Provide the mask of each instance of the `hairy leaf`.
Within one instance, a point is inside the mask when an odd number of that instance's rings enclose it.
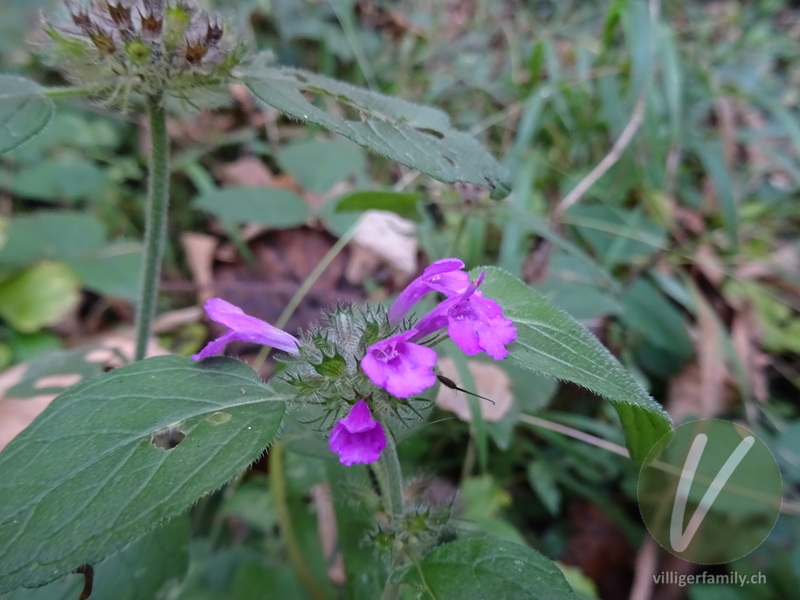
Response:
[[[459,540],[439,546],[427,555],[416,568],[412,567],[402,575],[401,582],[420,585],[429,593],[423,597],[435,600],[462,600],[466,598],[493,600],[577,600],[577,597],[556,565],[549,559],[529,547],[493,538]]]
[[[636,463],[641,463],[654,443],[670,430],[670,419],[664,411],[591,333],[565,312],[552,304],[543,296],[513,276],[497,268],[487,267],[485,280],[481,288],[484,295],[500,303],[506,316],[516,323],[518,338],[510,348],[509,359],[526,368],[583,386],[608,399],[612,402],[621,420],[631,457]],[[477,268],[473,274],[480,272]]]
[[[316,124],[345,137],[375,152],[446,183],[465,182],[485,187],[491,190],[493,197],[503,197],[508,194],[507,173],[487,151],[471,136],[453,128],[446,114],[438,110],[399,99],[386,96],[320,75],[293,68],[254,67],[243,74],[243,79],[255,96],[265,103],[299,120]],[[336,104],[337,114],[319,108],[315,100]]]
[[[0,575],[0,592],[24,585],[40,585],[72,571],[79,565],[95,563],[138,538],[164,520],[183,512],[202,496],[222,486],[259,456],[275,436],[283,418],[285,399],[263,384],[249,367],[232,359],[216,358],[197,363],[186,357],[157,357],[122,367],[68,389],[0,453]]]

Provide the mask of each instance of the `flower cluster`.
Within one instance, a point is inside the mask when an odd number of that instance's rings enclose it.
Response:
[[[400,398],[406,398],[423,391],[433,385],[436,380],[433,370],[438,355],[430,348],[414,343],[445,327],[452,341],[467,355],[474,355],[484,351],[497,361],[508,354],[505,346],[516,339],[516,329],[510,319],[505,318],[498,303],[483,296],[478,289],[484,278],[483,272],[474,284],[463,270],[464,263],[456,259],[443,259],[432,264],[401,293],[389,313],[390,320],[399,321],[423,296],[432,291],[442,292],[447,298],[418,322],[414,328],[381,341],[369,347],[360,365],[364,372],[374,383]]]
[[[87,0],[83,5],[77,0],[65,0],[68,17],[52,23],[43,16],[43,29],[53,43],[49,46],[51,59],[75,82],[95,89],[99,99],[126,109],[130,93],[135,92],[144,96],[167,94],[194,104],[204,102],[212,88],[220,88],[230,77],[232,70],[244,57],[244,46],[227,33],[220,15],[202,10],[191,0]]]
[[[238,340],[268,345],[287,352],[286,360],[294,365],[283,378],[297,390],[299,397],[312,403],[350,406],[349,413],[333,425],[328,445],[344,465],[376,462],[387,443],[384,426],[373,417],[372,410],[387,407],[389,413],[397,413],[397,406],[434,385],[437,380],[434,370],[438,353],[429,345],[440,337],[432,335],[444,331],[467,356],[485,352],[497,361],[508,354],[506,346],[516,339],[516,329],[497,302],[483,296],[480,290],[484,273],[472,282],[459,259],[443,259],[432,264],[400,294],[388,314],[370,310],[359,312],[350,307],[338,306],[326,313],[327,327],[316,326],[299,339],[243,312],[237,307],[216,297],[207,302],[205,308],[211,319],[229,328],[227,332],[204,347],[194,358],[198,360],[221,352],[229,341]],[[430,292],[439,292],[446,298],[412,326],[403,327],[403,320],[410,310]]]

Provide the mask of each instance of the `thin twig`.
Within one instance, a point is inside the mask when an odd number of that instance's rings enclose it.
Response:
[[[556,432],[590,444],[627,458],[630,457],[628,450],[622,446],[587,433],[581,431],[574,428],[533,416],[523,414],[518,418],[522,422]]]
[[[569,208],[580,200],[583,196],[619,159],[632,140],[644,120],[645,108],[645,99],[643,95],[638,98],[629,121],[609,152],[558,204],[553,211],[551,220],[554,224],[558,223]]]
[[[652,595],[654,585],[653,576],[658,565],[658,545],[653,538],[647,538],[643,543],[636,557],[633,583],[630,595],[628,600],[648,600]]]

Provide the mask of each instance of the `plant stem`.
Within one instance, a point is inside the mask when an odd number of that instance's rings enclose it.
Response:
[[[385,509],[393,522],[402,517],[404,511],[402,474],[395,442],[391,432],[386,430],[387,445],[381,453],[379,461],[371,465],[379,485]],[[396,600],[400,592],[400,586],[391,583],[391,573],[387,579],[382,593],[381,600]],[[395,566],[395,558],[394,556],[392,562],[392,570]]]
[[[82,87],[76,86],[74,87],[71,86],[67,87],[47,88],[42,91],[43,95],[51,99],[76,98],[88,97],[101,91],[109,89],[108,86],[90,86]]]
[[[403,515],[403,483],[401,470],[395,442],[391,432],[386,431],[387,445],[381,453],[380,460],[372,465],[373,470],[377,479],[386,511],[393,520]]]
[[[269,451],[270,469],[270,484],[273,500],[275,504],[278,526],[286,546],[289,558],[302,584],[313,600],[324,600],[327,596],[325,592],[316,581],[307,564],[293,527],[287,492],[286,477],[284,466],[284,448],[282,442],[276,441]]]
[[[163,98],[160,94],[147,97],[147,110],[150,128],[149,177],[146,216],[143,266],[140,278],[140,290],[136,318],[136,343],[135,360],[142,360],[145,355],[155,311],[161,265],[165,243],[169,196],[169,140],[166,127],[166,112],[163,102]]]

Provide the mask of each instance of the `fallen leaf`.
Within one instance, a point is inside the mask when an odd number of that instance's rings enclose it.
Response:
[[[480,400],[481,413],[485,422],[499,422],[513,405],[513,395],[510,379],[504,370],[493,364],[469,360],[467,364],[476,386],[476,390],[469,390],[492,401]],[[466,393],[441,385],[436,398],[436,403],[440,408],[453,412],[462,420],[468,422],[472,420],[467,395]],[[443,358],[437,363],[441,374],[453,381],[460,387],[464,387],[454,362],[448,358]]]
[[[358,224],[353,237],[353,243],[369,249],[392,269],[405,277],[410,278],[414,275],[417,269],[417,251],[418,247],[414,223],[387,211],[369,210],[364,212]]]
[[[213,283],[213,262],[218,243],[215,237],[203,234],[186,232],[181,235],[181,241],[192,278],[197,287],[198,293],[198,303],[202,304],[207,299],[214,296]]]
[[[335,585],[344,585],[346,578],[343,556],[338,550],[338,535],[334,508],[329,486],[325,483],[317,483],[311,489],[311,496],[316,509],[318,533],[325,558],[328,565],[328,576]]]
[[[721,330],[722,325],[707,300],[695,289],[694,295],[697,306],[697,324],[693,332],[698,357],[668,382],[667,409],[675,422],[680,423],[690,416],[702,419],[709,419],[724,413],[736,402],[737,398],[732,375],[724,357],[721,339],[725,332]]]
[[[225,164],[218,169],[218,175],[221,182],[226,185],[233,186],[238,185],[254,187],[260,187],[281,188],[297,192],[301,190],[292,176],[288,175],[274,175],[262,160],[256,157],[250,156],[244,156],[232,162]]]
[[[768,382],[766,370],[770,364],[770,357],[763,351],[760,343],[762,334],[753,305],[748,305],[737,310],[731,328],[731,335],[733,347],[740,359],[747,376],[747,380],[750,388],[748,391],[757,402],[764,403],[768,398]]]

